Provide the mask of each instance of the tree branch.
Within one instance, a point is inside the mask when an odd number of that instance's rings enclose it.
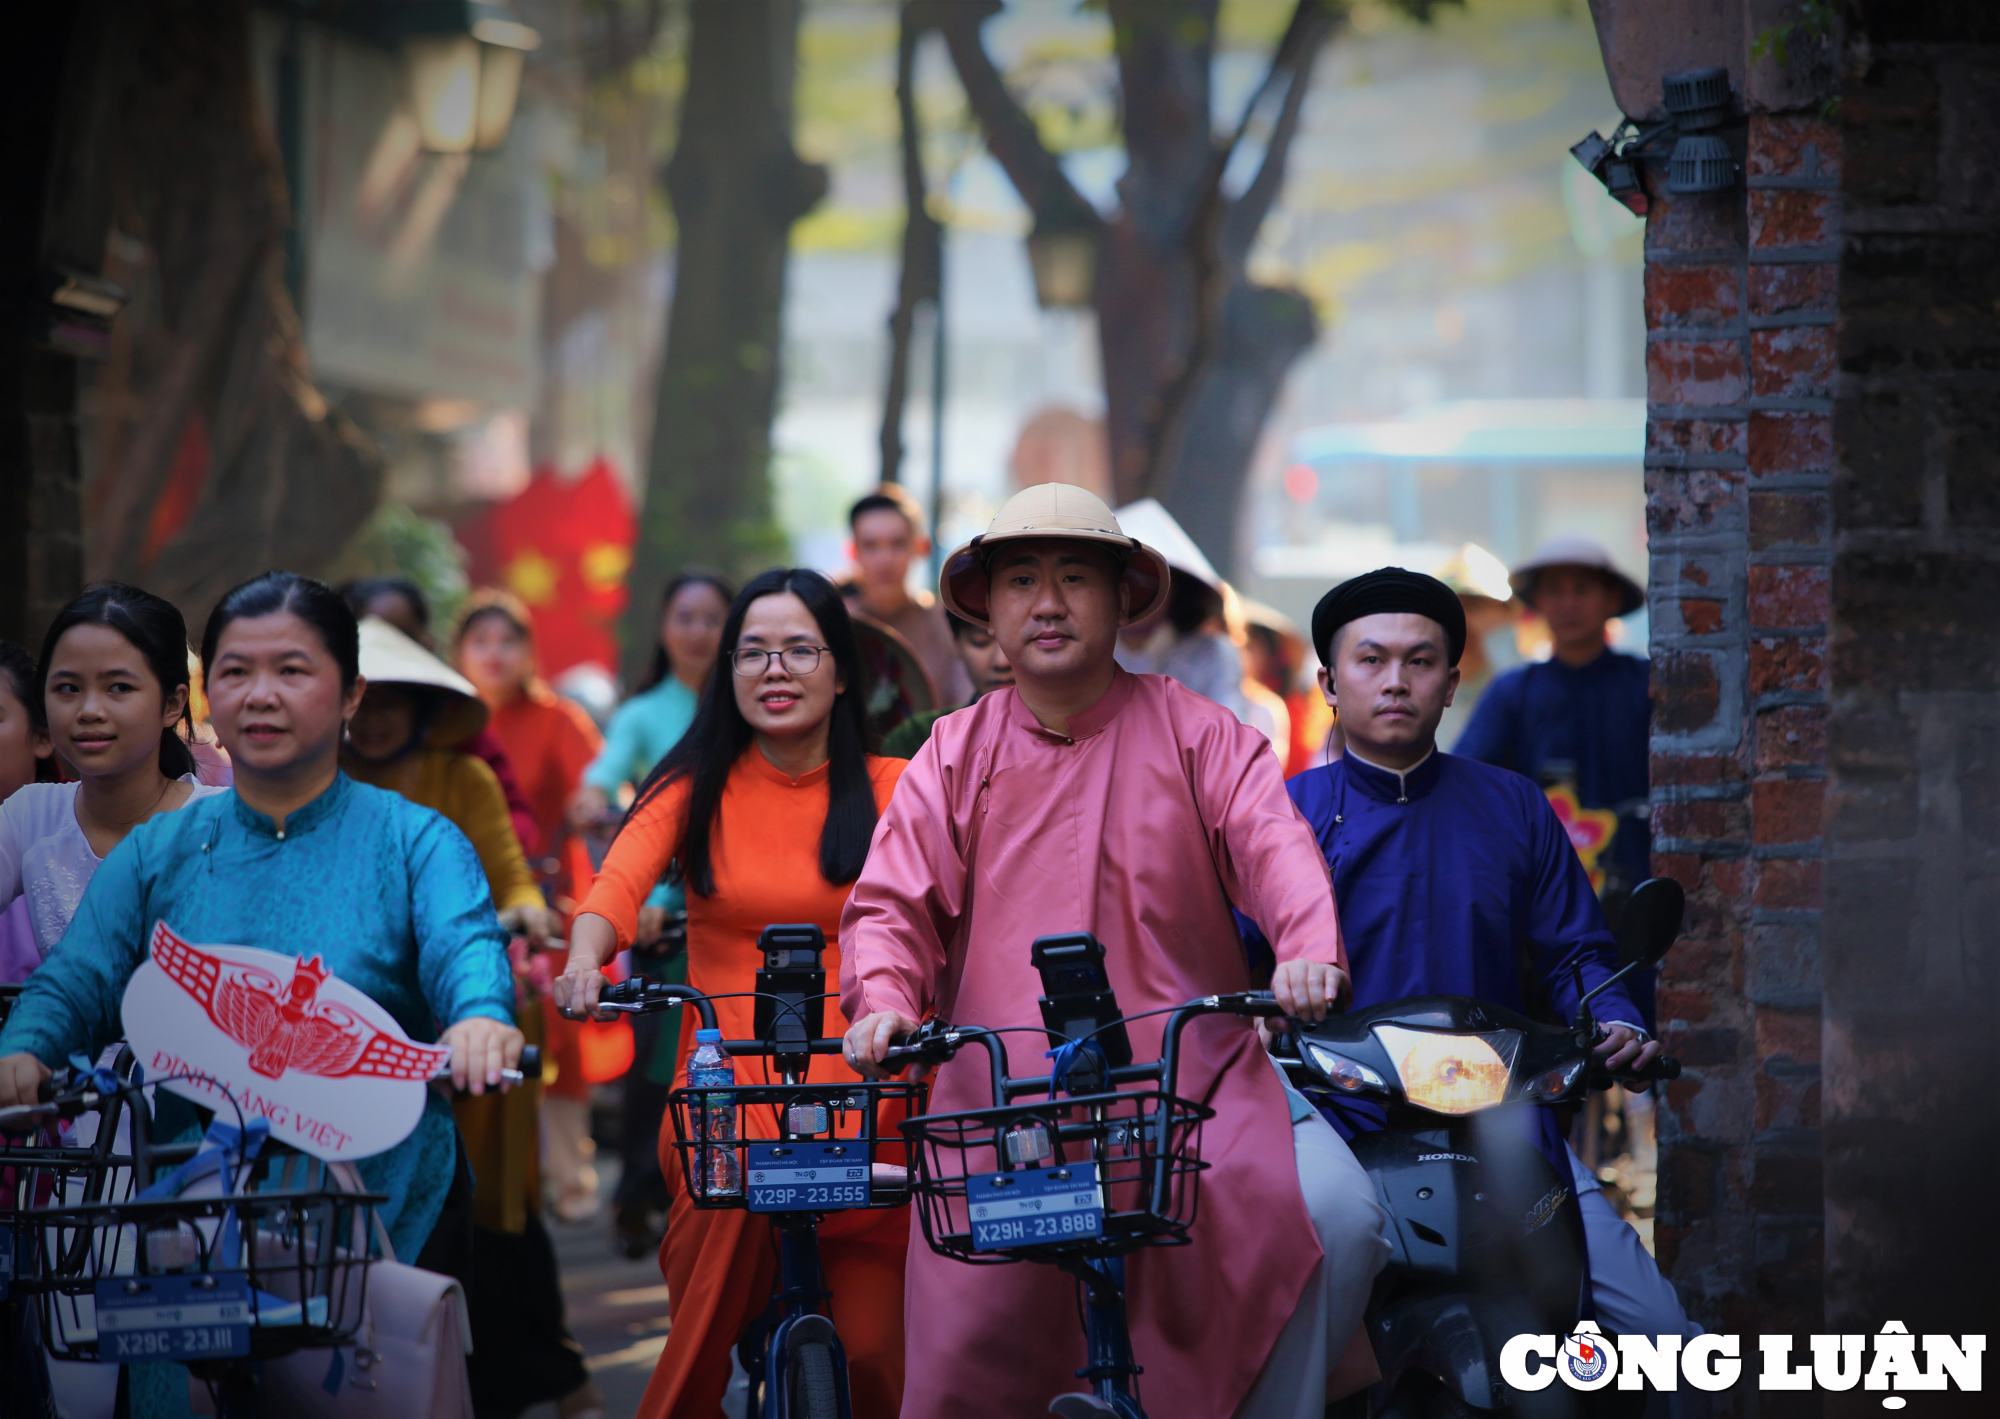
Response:
[[[880,437],[880,482],[899,483],[903,454],[902,425],[909,384],[909,366],[915,311],[922,303],[939,301],[941,281],[940,227],[928,210],[920,124],[914,97],[915,53],[926,28],[924,11],[933,8],[918,0],[904,5],[899,43],[897,90],[906,214],[897,302],[890,318],[891,349]]]
[[[927,25],[943,35],[970,106],[981,127],[988,150],[1005,171],[1024,203],[1039,217],[1057,216],[1070,225],[1102,226],[1101,218],[1070,182],[1057,157],[1044,146],[1032,120],[1010,91],[983,46],[980,32],[985,20],[1003,8],[999,0],[914,0],[910,8]]]
[[[1256,97],[1246,109],[1229,149],[1232,155],[1245,137],[1258,108],[1281,75],[1288,86],[1256,176],[1230,207],[1223,221],[1222,241],[1225,264],[1237,266],[1246,258],[1260,228],[1284,185],[1286,165],[1319,54],[1343,21],[1325,0],[1301,0]]]
[[[1285,163],[1314,60],[1336,21],[1327,0],[1299,0],[1265,76],[1227,144],[1215,145],[1198,207],[1188,228],[1187,249],[1195,281],[1194,322],[1183,357],[1160,391],[1147,420],[1145,487],[1151,492],[1178,460],[1199,383],[1206,375],[1219,348],[1227,298],[1242,273],[1243,261],[1268,209],[1282,185]],[[1221,190],[1230,159],[1245,139],[1259,106],[1279,82],[1290,83],[1259,173],[1238,203],[1228,203]]]

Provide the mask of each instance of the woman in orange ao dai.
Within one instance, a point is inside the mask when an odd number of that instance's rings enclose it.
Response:
[[[687,885],[689,983],[706,994],[725,996],[754,990],[761,929],[772,923],[817,923],[827,937],[826,977],[837,980],[839,916],[866,856],[876,819],[905,764],[865,753],[865,678],[848,615],[833,584],[809,569],[780,570],[759,575],[737,597],[725,622],[718,664],[687,733],[650,774],[572,926],[570,962],[554,986],[557,1004],[578,1015],[598,998],[601,966],[633,939],[639,909],[670,860],[679,863]],[[730,1347],[770,1301],[777,1265],[769,1222],[746,1211],[693,1209],[677,1157],[662,1156],[672,1207],[661,1261],[671,1299],[672,1327],[640,1410],[641,1419],[717,1416],[730,1374]],[[873,1417],[897,1414],[903,1385],[903,1277],[909,1226],[907,1208],[831,1213],[820,1230],[822,1264],[848,1363],[854,1413]],[[743,995],[714,1001],[724,1038],[753,1037],[753,1000]],[[815,1056],[809,1078],[828,1082],[858,1079],[839,1056]],[[742,1111],[743,1136],[776,1137],[774,1121],[762,1109]],[[685,1011],[675,1077],[682,1078],[693,1046],[693,1015]],[[832,998],[825,1005],[825,1034],[840,1035],[847,1023]],[[763,1061],[751,1057],[737,1065],[739,1083],[760,1080]]]

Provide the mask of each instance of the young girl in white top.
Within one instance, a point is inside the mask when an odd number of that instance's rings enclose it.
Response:
[[[150,593],[116,582],[93,585],[58,614],[45,639],[35,687],[55,751],[79,782],[25,784],[0,805],[0,904],[24,896],[38,954],[44,960],[59,943],[100,861],[140,822],[221,790],[200,785],[183,728],[189,725],[190,682],[185,624],[177,608]]]

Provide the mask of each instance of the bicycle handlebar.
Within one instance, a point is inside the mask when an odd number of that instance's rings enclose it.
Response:
[[[692,987],[653,981],[642,975],[635,975],[622,982],[605,988],[599,997],[599,1008],[619,1014],[647,1014],[690,1005],[698,1011],[703,1028],[718,1029],[717,1017],[710,998]],[[730,1056],[773,1056],[797,1051],[798,1044],[780,1045],[770,1041],[752,1039],[725,1039],[719,1043]],[[814,1055],[834,1055],[842,1053],[845,1043],[841,1038],[823,1037],[805,1042],[805,1052]]]
[[[1022,1094],[1055,1093],[1055,1076],[1007,1078],[1005,1050],[997,1034],[980,1026],[954,1027],[935,1020],[889,1048],[882,1065],[891,1074],[912,1063],[940,1064],[954,1057],[965,1044],[976,1041],[988,1050],[995,1107],[1003,1106]],[[1273,1018],[1285,1014],[1271,991],[1249,991],[1200,997],[1173,1010],[1167,1022],[1160,1059],[1152,1064],[1110,1068],[1106,1082],[1113,1085],[1144,1080],[1158,1081],[1169,1094],[1176,1087],[1180,1036],[1189,1022],[1204,1015],[1222,1013]]]
[[[1657,1081],[1671,1081],[1680,1077],[1682,1070],[1681,1063],[1677,1058],[1662,1054],[1640,1068],[1620,1071],[1619,1078],[1639,1079]]]
[[[718,1028],[713,1005],[705,994],[689,986],[653,981],[637,973],[624,981],[605,987],[599,997],[598,1008],[616,1013],[631,1014],[648,1014],[692,1003],[700,1015],[703,1028]]]
[[[64,1068],[53,1072],[38,1085],[37,1102],[20,1104],[0,1109],[0,1120],[53,1115],[72,1118],[93,1105],[91,1100],[98,1092],[94,1075],[86,1076],[81,1084],[73,1084],[74,1071]],[[502,1068],[501,1081],[504,1086],[518,1086],[542,1075],[541,1049],[534,1045],[525,1045],[514,1068]],[[451,1073],[448,1060],[432,1077],[436,1080],[450,1079]]]

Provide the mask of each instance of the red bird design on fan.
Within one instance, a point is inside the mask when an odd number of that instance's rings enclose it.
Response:
[[[364,1076],[387,1079],[429,1081],[449,1057],[448,1048],[418,1045],[386,1034],[353,1010],[335,1001],[318,999],[321,984],[332,976],[319,957],[297,959],[290,986],[262,967],[227,960],[184,942],[161,920],[154,930],[150,954],[160,969],[200,1003],[217,1028],[250,1051],[248,1062],[253,1073],[275,1080],[289,1070],[324,1077]]]

